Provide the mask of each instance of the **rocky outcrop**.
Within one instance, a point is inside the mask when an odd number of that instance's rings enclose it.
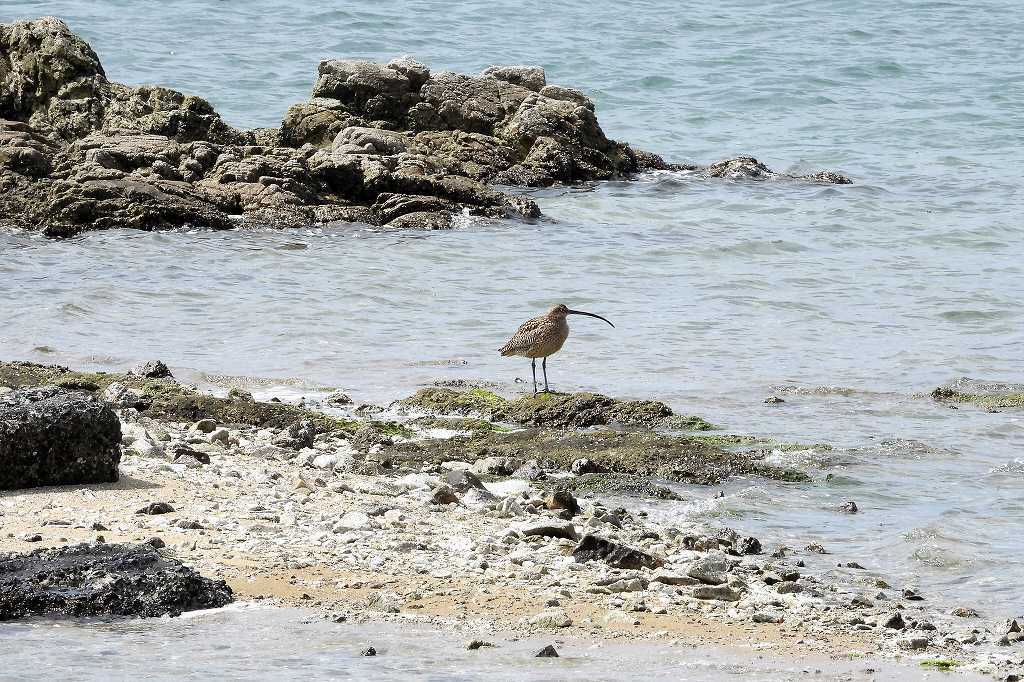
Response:
[[[718,484],[732,476],[753,475],[785,481],[805,481],[810,479],[803,472],[770,464],[764,460],[768,453],[762,450],[734,452],[691,437],[665,435],[649,431],[525,429],[511,432],[483,432],[468,436],[400,442],[382,448],[379,456],[394,463],[417,466],[456,462],[474,464],[479,461],[504,462],[531,460],[534,473],[528,473],[526,466],[514,473],[515,477],[535,480],[544,476],[539,463],[544,463],[544,468],[567,471],[582,454],[607,471],[632,476],[706,485]]]
[[[931,396],[935,400],[952,403],[970,403],[986,409],[993,410],[1003,408],[1017,408],[1024,407],[1024,384],[979,380],[965,377],[961,377],[950,381],[932,391]]]
[[[40,486],[111,482],[118,481],[121,433],[119,418],[108,405],[75,391],[51,386],[18,390],[0,396],[0,489],[16,489]]]
[[[335,417],[301,407],[278,402],[266,402],[209,395],[175,381],[163,363],[150,363],[127,373],[78,372],[62,366],[22,362],[0,362],[0,388],[25,389],[50,385],[100,396],[118,407],[128,407],[147,417],[159,419],[195,422],[205,419],[224,424],[239,424],[282,429],[296,426],[296,433],[302,432],[306,443],[311,436],[308,432],[323,433],[335,432],[353,433],[363,425],[360,421]],[[377,435],[392,435],[404,433],[402,427],[391,422],[375,421],[370,426]],[[20,390],[6,396],[0,396],[0,401],[24,394]]]
[[[403,411],[421,411],[432,414],[475,416],[527,426],[541,426],[559,428],[580,428],[612,424],[694,430],[707,430],[714,427],[699,417],[675,415],[665,403],[650,400],[630,401],[620,400],[603,395],[585,392],[571,394],[543,393],[527,396],[511,401],[489,391],[477,388],[462,392],[447,388],[432,387],[421,389],[414,395],[397,402],[394,406]]]
[[[150,544],[131,545],[82,544],[52,549],[40,549],[27,554],[0,554],[0,622],[36,616],[58,617],[130,616],[141,617],[175,616],[187,611],[225,606],[233,600],[232,591],[224,581],[205,578],[176,560],[165,558]]]
[[[130,87],[109,81],[94,50],[57,18],[47,18],[0,25],[0,226],[39,230],[51,236],[67,236],[86,230],[126,227],[147,230],[193,225],[225,229],[248,223],[273,226],[295,226],[336,221],[356,221],[397,228],[440,229],[451,227],[453,214],[533,220],[541,214],[532,199],[493,190],[488,185],[537,186],[614,178],[643,170],[683,168],[608,138],[598,123],[593,102],[577,90],[547,83],[543,68],[532,66],[494,66],[477,75],[437,72],[405,56],[385,64],[338,58],[321,62],[311,99],[290,107],[279,129],[237,130],[224,122],[207,101],[157,86]],[[707,170],[713,177],[735,176],[734,164]],[[819,174],[816,181],[843,182],[842,176]],[[742,174],[759,178],[768,170]]]

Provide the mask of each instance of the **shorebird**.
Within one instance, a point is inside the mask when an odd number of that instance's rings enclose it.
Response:
[[[546,370],[547,357],[559,351],[569,335],[569,328],[565,317],[572,314],[584,315],[601,319],[614,328],[613,324],[602,316],[587,312],[569,309],[563,303],[553,307],[545,314],[531,319],[522,324],[512,337],[499,351],[502,356],[517,356],[531,358],[531,366],[533,375],[534,393],[537,394],[536,359],[543,358],[542,365],[545,393],[549,392]]]

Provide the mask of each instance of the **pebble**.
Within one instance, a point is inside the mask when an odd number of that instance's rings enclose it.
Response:
[[[442,505],[455,504],[459,502],[459,499],[452,487],[446,484],[442,484],[433,490],[431,497],[431,502],[436,505]]]
[[[360,656],[367,657],[372,657],[377,655],[377,651],[374,647],[370,646],[360,651]]]
[[[538,652],[534,657],[560,657],[557,651],[553,645],[547,645]]]
[[[895,612],[886,619],[883,623],[884,627],[892,629],[905,629],[905,622],[900,612]]]
[[[165,502],[155,502],[149,504],[142,508],[136,511],[136,514],[143,515],[159,515],[174,512],[175,510],[173,506]]]
[[[197,432],[209,434],[215,430],[217,425],[215,420],[211,419],[203,419],[196,422],[192,425],[192,430]]]

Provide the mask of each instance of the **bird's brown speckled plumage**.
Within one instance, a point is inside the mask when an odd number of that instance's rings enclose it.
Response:
[[[522,324],[509,341],[500,350],[501,356],[516,356],[527,357],[532,359],[546,357],[555,353],[561,348],[568,336],[569,330],[565,313],[559,314],[557,306],[545,314],[531,319]]]
[[[537,389],[535,360],[543,357],[544,388],[548,391],[546,368],[547,357],[559,351],[569,335],[569,329],[566,318],[569,314],[585,315],[601,319],[614,327],[611,322],[598,315],[582,311],[571,310],[562,303],[551,308],[546,314],[531,319],[522,324],[509,341],[498,350],[502,356],[518,356],[530,358],[533,373],[534,393]]]

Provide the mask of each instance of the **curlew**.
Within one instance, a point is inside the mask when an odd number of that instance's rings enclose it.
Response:
[[[553,307],[545,314],[531,319],[522,324],[514,335],[499,351],[502,356],[517,356],[531,358],[531,366],[533,375],[534,393],[537,394],[536,359],[543,358],[542,367],[544,382],[544,392],[549,392],[546,370],[547,357],[559,351],[569,335],[569,329],[566,318],[569,314],[584,315],[601,319],[614,328],[613,324],[602,316],[587,312],[569,309],[563,303]]]

